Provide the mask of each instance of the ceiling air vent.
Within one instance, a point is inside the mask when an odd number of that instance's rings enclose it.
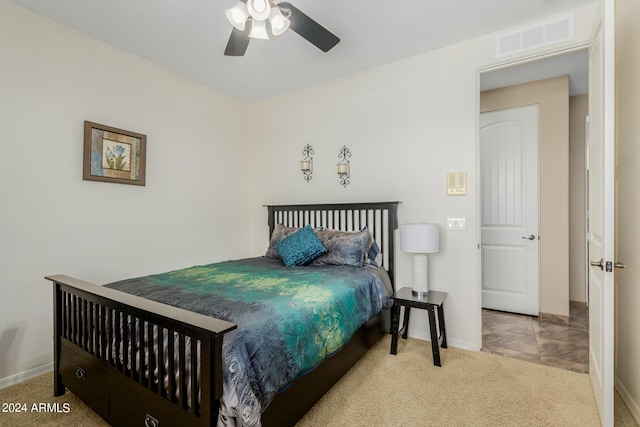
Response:
[[[545,46],[570,40],[574,38],[573,24],[574,18],[573,14],[531,26],[525,27],[515,31],[501,34],[496,37],[496,57],[500,57],[538,48]]]

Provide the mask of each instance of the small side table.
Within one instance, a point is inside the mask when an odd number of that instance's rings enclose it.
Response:
[[[418,296],[412,294],[412,289],[408,287],[404,287],[393,294],[394,303],[392,313],[392,331],[391,354],[397,354],[398,336],[401,332],[403,340],[407,338],[409,325],[410,311],[412,307],[420,309],[426,309],[428,312],[430,328],[432,349],[434,365],[441,366],[440,352],[439,347],[447,348],[443,304],[447,294],[446,292],[434,291],[429,291],[426,296]],[[402,330],[399,331],[400,306],[405,306],[404,320]],[[438,336],[438,329],[441,334]]]

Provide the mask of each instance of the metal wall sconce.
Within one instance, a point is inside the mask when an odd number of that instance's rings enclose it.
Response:
[[[308,182],[312,179],[313,167],[313,158],[310,156],[314,154],[313,147],[308,144],[304,148],[302,153],[304,157],[300,162],[300,170],[302,171],[304,180]]]
[[[341,186],[345,187],[351,182],[349,181],[350,175],[350,162],[347,158],[351,157],[351,153],[349,149],[345,146],[343,146],[339,153],[338,157],[340,160],[337,165],[337,173],[339,177]]]

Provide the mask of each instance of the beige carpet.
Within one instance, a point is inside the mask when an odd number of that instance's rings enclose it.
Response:
[[[378,344],[298,423],[298,427],[339,426],[600,426],[599,418],[588,375],[544,366],[481,352],[470,352],[452,348],[442,350],[443,368],[432,366],[429,343],[412,339],[399,341],[398,356],[389,355],[389,336]],[[70,413],[0,413],[0,426],[60,426],[65,425],[100,426],[107,425],[70,393],[58,398],[52,397],[52,375],[46,375],[0,391],[0,403],[11,402],[27,403],[29,410],[33,403],[70,403]],[[635,422],[624,405],[616,403],[616,426],[636,426]]]
[[[452,348],[441,350],[442,368],[433,367],[430,343],[412,339],[399,342],[397,357],[388,355],[389,347],[386,342],[377,346],[365,356],[358,369],[352,370],[344,377],[340,388],[335,388],[308,413],[299,426],[397,425],[451,426],[600,426],[599,417],[588,376],[482,352],[470,352]]]

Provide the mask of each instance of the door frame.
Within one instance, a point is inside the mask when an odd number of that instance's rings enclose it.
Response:
[[[517,58],[483,67],[479,67],[476,71],[476,194],[480,195],[482,190],[480,184],[480,129],[479,125],[480,117],[480,83],[482,74],[507,68],[567,54],[582,50],[589,49],[591,45],[591,41],[574,44],[550,51]],[[482,349],[482,279],[481,246],[481,228],[477,227],[476,231],[477,251],[477,295],[478,307],[476,315],[478,327],[476,331],[476,340],[478,349]],[[478,197],[476,203],[476,223],[480,224],[482,212],[482,207]]]

